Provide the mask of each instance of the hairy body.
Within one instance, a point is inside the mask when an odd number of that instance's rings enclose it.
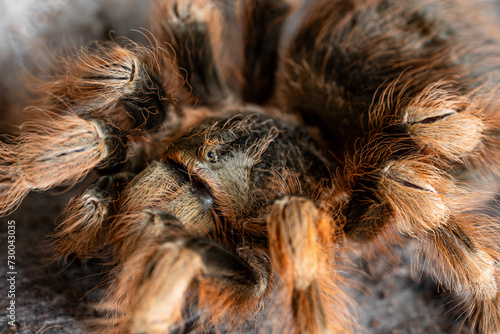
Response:
[[[383,253],[406,238],[418,240],[417,253],[426,260],[437,279],[468,298],[465,308],[479,332],[500,332],[497,271],[499,235],[493,219],[476,211],[487,194],[463,185],[457,177],[498,175],[498,159],[500,34],[463,1],[420,2],[323,0],[305,4],[289,1],[246,0],[233,3],[194,1],[158,1],[152,19],[152,46],[99,44],[60,61],[51,80],[40,83],[36,102],[42,121],[33,122],[0,146],[0,213],[5,215],[15,209],[30,190],[43,190],[62,184],[74,184],[96,168],[102,177],[68,204],[55,235],[57,253],[82,257],[109,255],[114,259],[109,291],[103,305],[110,317],[106,329],[111,332],[140,332],[189,331],[193,327],[238,329],[273,294],[288,320],[275,329],[305,333],[347,332],[353,329],[339,268],[345,266],[335,256],[344,248],[372,247]]]

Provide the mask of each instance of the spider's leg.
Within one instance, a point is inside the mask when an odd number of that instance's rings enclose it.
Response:
[[[217,326],[218,321],[234,318],[235,323],[244,320],[243,314],[251,311],[266,289],[268,273],[265,269],[266,262],[260,260],[254,255],[247,261],[208,238],[196,236],[188,232],[181,222],[168,213],[152,210],[146,210],[136,216],[136,223],[141,225],[142,230],[136,228],[134,236],[128,234],[128,242],[136,242],[134,251],[126,256],[115,270],[116,280],[112,285],[106,305],[109,310],[114,310],[120,322],[119,330],[127,329],[133,333],[149,333],[164,332],[171,327],[183,322],[183,312],[190,298],[197,297],[189,302],[197,302],[200,309],[209,308],[210,312],[206,314],[203,323],[209,322]],[[196,293],[190,294],[191,289],[195,289]]]
[[[153,161],[144,171],[139,174],[121,191],[117,211],[109,232],[109,242],[113,244],[117,251],[116,256],[121,259],[126,259],[129,255],[158,237],[159,233],[154,230],[148,231],[149,225],[144,226],[141,222],[144,218],[142,213],[152,211],[168,212],[173,216],[178,218],[190,234],[200,236],[205,235],[211,231],[212,225],[203,201],[199,201],[199,193],[184,179],[185,175],[180,174],[176,168],[164,163]]]
[[[275,83],[275,75],[278,65],[278,52],[280,45],[280,40],[283,33],[285,33],[283,26],[286,18],[295,8],[293,1],[281,0],[243,0],[240,13],[243,24],[243,51],[244,63],[242,73],[243,84],[242,97],[244,101],[252,103],[263,104],[267,102],[274,93]]]
[[[430,260],[429,264],[439,280],[459,292],[467,292],[471,297],[470,313],[483,332],[498,332],[500,328],[499,295],[496,263],[499,259],[499,233],[491,219],[474,211],[479,201],[477,192],[465,189],[451,175],[453,164],[476,159],[485,148],[483,144],[489,135],[488,122],[484,117],[485,100],[458,95],[438,84],[430,86],[406,105],[396,103],[398,110],[392,110],[392,116],[379,114],[381,126],[353,160],[352,168],[347,169],[348,186],[351,190],[349,202],[345,209],[346,219],[345,232],[349,237],[362,241],[373,240],[382,231],[391,238],[397,238],[397,234],[386,233],[392,229],[421,241],[418,251]]]
[[[497,225],[491,218],[476,212],[469,212],[452,216],[447,223],[434,229],[428,233],[421,234],[418,247],[421,255],[439,281],[444,283],[458,293],[462,303],[460,311],[472,319],[473,328],[480,333],[498,333],[500,329],[500,292],[498,263],[500,256],[498,247],[500,240]]]
[[[165,143],[159,140],[145,143],[129,143],[128,148],[129,155],[133,155],[125,164],[121,164],[119,169],[105,169],[100,172],[111,173],[99,178],[80,194],[71,199],[60,218],[56,232],[52,235],[55,245],[54,250],[57,257],[75,255],[81,258],[86,258],[99,255],[96,252],[101,250],[107,241],[105,237],[110,220],[117,212],[117,208],[120,192],[129,181],[148,165],[152,160],[161,158]],[[138,196],[142,190],[134,189],[134,195]],[[152,168],[148,167],[146,171]]]
[[[234,98],[254,103],[264,103],[272,96],[274,88],[274,73],[277,67],[279,41],[284,20],[293,6],[289,1],[252,0],[236,1],[165,0],[158,2],[152,22],[155,37],[171,46],[175,52],[171,57],[176,59],[178,66],[187,72],[187,89],[191,88],[198,99],[198,103],[214,106]]]
[[[137,129],[156,130],[160,128],[161,123],[165,122],[169,125],[176,122],[176,111],[174,105],[182,102],[185,97],[185,93],[181,91],[182,81],[177,68],[166,52],[158,47],[147,48],[136,44],[131,44],[125,47],[112,42],[106,43],[97,43],[93,46],[76,51],[67,57],[54,60],[52,73],[47,81],[42,81],[33,87],[33,93],[39,98],[33,102],[39,110],[62,113],[68,110],[80,116],[88,113],[97,112],[111,122],[123,129]]]
[[[224,41],[229,41],[237,43],[238,38],[231,35],[238,32],[235,20],[235,8],[222,2],[195,0],[162,0],[157,3],[152,21],[154,34],[159,43],[164,43],[172,47],[172,57],[182,71],[186,71],[187,80],[185,84],[187,90],[192,90],[197,99],[197,103],[212,106],[222,103],[230,96],[227,79],[234,75],[234,73],[222,73],[221,70],[231,66],[226,64],[232,64],[237,58],[233,45]],[[231,68],[229,72],[236,70]]]
[[[294,333],[343,333],[350,332],[347,324],[348,316],[341,311],[347,309],[343,303],[343,293],[339,274],[331,272],[333,257],[331,250],[331,222],[327,215],[321,212],[310,199],[298,196],[287,196],[275,201],[268,216],[269,241],[272,265],[274,270],[283,282],[287,291],[286,303],[290,305],[294,319]],[[329,309],[335,306],[340,306],[334,310]]]
[[[74,254],[80,258],[88,258],[96,255],[103,245],[106,228],[106,224],[115,210],[115,206],[118,196],[118,182],[116,178],[111,176],[102,176],[92,184],[81,194],[72,198],[66,207],[61,217],[61,221],[53,236],[55,240],[55,245],[54,250],[58,256],[69,256]]]
[[[94,168],[110,168],[126,160],[127,154],[127,137],[118,129],[99,119],[85,119],[72,115],[54,116],[35,123],[24,123],[24,132],[10,143],[0,143],[0,215],[6,215],[17,207],[30,190],[45,190],[63,184],[74,184],[81,180]]]

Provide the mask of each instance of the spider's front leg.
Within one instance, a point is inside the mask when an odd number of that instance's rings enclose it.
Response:
[[[252,309],[261,298],[267,286],[267,278],[270,274],[266,270],[265,261],[258,261],[254,250],[250,252],[250,257],[247,262],[241,256],[246,254],[243,249],[238,255],[228,250],[212,240],[189,233],[183,225],[169,214],[156,211],[151,211],[144,215],[143,225],[150,224],[152,228],[161,232],[161,236],[147,245],[143,245],[130,255],[115,271],[117,277],[105,306],[114,313],[119,321],[118,332],[127,331],[134,333],[163,333],[176,327],[182,326],[191,315],[187,308],[188,304],[197,304],[199,321],[217,326],[222,321],[227,322],[230,318],[244,320],[248,311]],[[230,313],[236,316],[228,318]]]
[[[274,201],[267,219],[268,223],[270,250],[272,265],[284,286],[286,304],[291,306],[294,322],[293,328],[295,333],[345,333],[348,329],[344,326],[349,317],[341,310],[346,309],[344,300],[340,275],[332,271],[333,261],[334,256],[332,250],[332,222],[326,213],[319,210],[313,201],[305,197],[299,196],[287,196]]]

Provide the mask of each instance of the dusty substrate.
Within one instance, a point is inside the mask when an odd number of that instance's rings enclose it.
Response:
[[[85,270],[81,263],[72,263],[66,267],[61,263],[46,263],[51,254],[47,249],[48,241],[47,236],[53,228],[55,217],[60,213],[71,196],[71,192],[63,194],[32,193],[16,212],[8,217],[0,219],[2,226],[0,230],[0,271],[2,278],[0,282],[0,333],[10,333],[10,328],[6,326],[7,288],[5,275],[7,271],[7,222],[14,219],[16,223],[16,317],[17,333],[27,334],[36,333],[87,333],[84,321],[94,317],[93,305],[102,295],[103,289],[91,290],[101,282],[100,266],[89,264]],[[365,333],[384,334],[424,333],[428,334],[453,333],[468,333],[469,329],[466,325],[461,329],[461,322],[455,322],[452,316],[446,313],[451,309],[446,304],[451,298],[440,291],[430,278],[426,277],[414,281],[411,275],[407,254],[412,250],[405,249],[400,252],[405,263],[397,262],[390,265],[390,271],[376,266],[370,277],[359,270],[346,273],[350,277],[359,281],[362,289],[352,289],[350,294],[359,306],[357,318]],[[364,265],[355,259],[360,266]]]

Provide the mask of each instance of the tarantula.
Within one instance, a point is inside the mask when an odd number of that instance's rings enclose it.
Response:
[[[19,135],[5,139],[0,146],[0,213],[5,216],[14,210],[28,193],[79,182],[88,175],[95,175],[95,182],[68,203],[55,232],[55,252],[62,256],[95,257],[111,255],[113,267],[108,292],[101,306],[110,314],[104,331],[139,333],[209,331],[224,328],[237,331],[245,320],[257,316],[262,303],[277,303],[286,321],[276,325],[275,332],[316,333],[346,333],[354,329],[339,269],[345,267],[338,255],[344,248],[371,247],[382,253],[406,238],[418,239],[418,254],[441,282],[465,297],[466,312],[480,333],[500,333],[500,313],[498,283],[499,236],[495,220],[479,210],[489,194],[475,183],[499,174],[500,38],[498,28],[479,15],[477,7],[464,1],[322,0],[305,3],[289,0],[240,0],[236,1],[158,0],[153,11],[150,45],[99,43],[56,61],[51,79],[37,84],[33,120],[24,124]]]

